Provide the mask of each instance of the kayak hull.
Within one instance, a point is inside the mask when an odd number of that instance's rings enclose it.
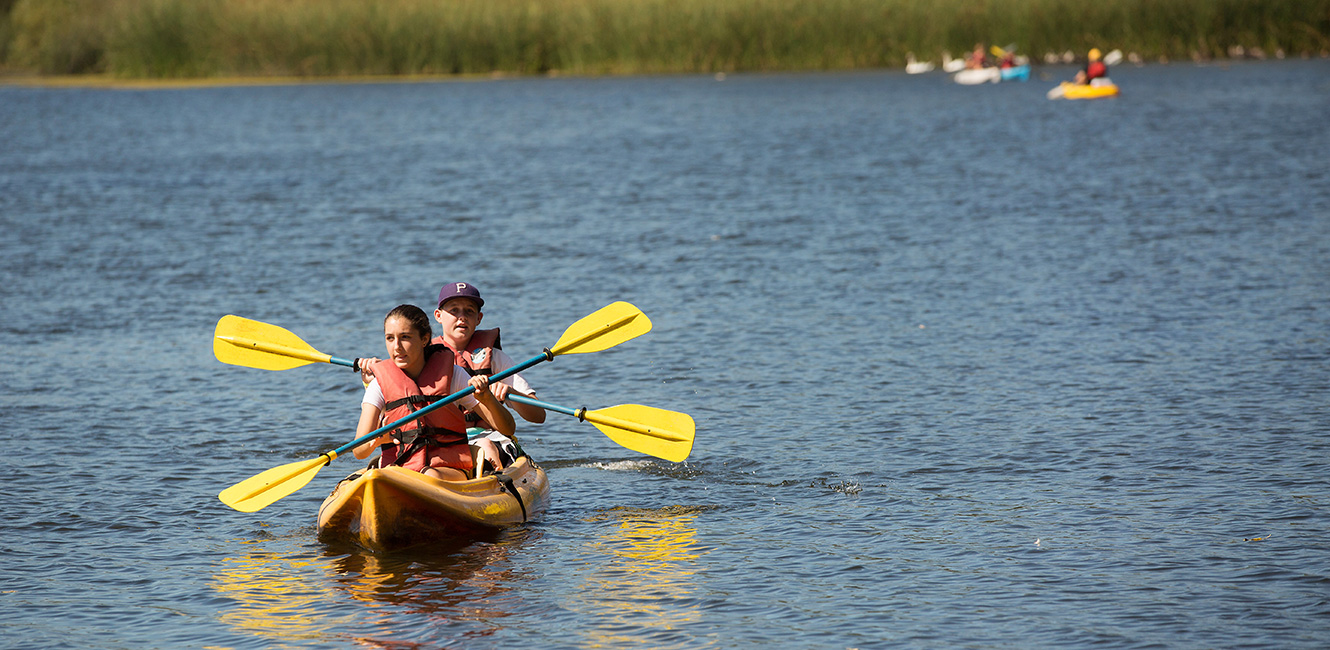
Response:
[[[964,85],[978,85],[988,83],[998,83],[1002,81],[1021,81],[1028,80],[1030,73],[1030,67],[1027,63],[1023,65],[1005,68],[989,67],[974,69],[965,69],[955,73],[953,79],[956,83]]]
[[[1031,68],[1029,64],[1005,68],[1000,68],[1000,79],[1003,81],[1026,81],[1029,79]]]
[[[1087,85],[1064,82],[1058,86],[1050,90],[1048,94],[1048,99],[1093,99],[1117,96],[1120,89],[1114,84],[1097,84]]]
[[[957,83],[963,85],[978,85],[986,83],[998,83],[1001,79],[1001,74],[998,68],[987,67],[976,69],[965,69],[958,72],[953,76],[953,80]]]
[[[479,537],[534,519],[544,512],[549,500],[549,484],[545,471],[525,456],[500,473],[466,481],[445,481],[399,467],[367,470],[340,482],[319,508],[318,521],[319,537],[347,540],[374,551],[404,547],[445,537]],[[522,498],[519,503],[514,491]]]

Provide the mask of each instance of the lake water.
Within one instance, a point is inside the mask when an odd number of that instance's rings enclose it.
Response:
[[[939,74],[750,75],[137,90],[0,88],[0,358],[0,430],[8,450],[0,478],[0,633],[13,648],[474,648],[1327,647],[1330,634],[1330,61],[1114,68],[1124,94],[1112,101],[1049,102],[1043,93],[1072,69],[1045,68],[1045,80],[961,88]],[[351,439],[361,391],[350,371],[322,364],[275,373],[220,364],[211,353],[212,328],[228,312],[279,325],[337,357],[382,355],[381,316],[400,302],[429,305],[443,282],[472,281],[487,297],[484,325],[503,327],[505,349],[519,361],[538,354],[576,320],[617,299],[637,304],[655,323],[652,333],[602,353],[564,356],[525,373],[546,401],[575,407],[637,403],[688,413],[698,422],[690,459],[677,465],[624,450],[591,426],[560,415],[518,433],[552,478],[552,503],[542,520],[491,538],[378,555],[318,541],[314,518],[320,501],[358,462],[341,458],[306,487],[257,514],[236,513],[217,500],[218,491],[269,467],[314,457]]]

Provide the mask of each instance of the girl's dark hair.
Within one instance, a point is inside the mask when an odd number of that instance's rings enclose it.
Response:
[[[387,314],[384,319],[385,324],[390,318],[399,317],[405,319],[422,338],[427,343],[432,340],[432,331],[428,317],[424,311],[415,305],[405,304],[396,307]]]

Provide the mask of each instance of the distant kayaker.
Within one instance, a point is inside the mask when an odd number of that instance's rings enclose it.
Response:
[[[966,69],[982,69],[987,67],[987,54],[982,43],[976,43],[973,51],[966,59]]]
[[[1108,69],[1101,59],[1101,51],[1097,48],[1092,48],[1088,53],[1086,66],[1082,70],[1078,71],[1075,77],[1075,83],[1082,85],[1090,84],[1094,79],[1107,78],[1108,73]]]
[[[433,402],[433,398],[446,396],[470,385],[476,391],[450,405],[442,407],[352,449],[356,458],[365,459],[382,446],[381,466],[398,465],[446,480],[466,480],[475,466],[467,440],[465,411],[480,415],[480,424],[509,437],[515,432],[515,421],[491,391],[488,376],[481,374],[472,376],[454,362],[454,355],[446,346],[431,343],[432,334],[428,316],[415,305],[401,305],[389,312],[384,321],[384,337],[388,356],[387,360],[367,359],[361,361],[373,376],[365,390],[356,437],[363,437],[386,422],[395,421]]]

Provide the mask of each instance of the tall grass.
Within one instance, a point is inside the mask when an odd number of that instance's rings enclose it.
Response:
[[[197,77],[235,75],[288,75],[307,76],[561,72],[574,74],[839,69],[901,65],[909,51],[926,58],[944,50],[960,54],[978,42],[1016,45],[1025,53],[1119,47],[1149,57],[1222,57],[1234,45],[1300,53],[1330,51],[1330,0],[874,0],[0,0],[13,6],[0,23],[0,54],[8,68],[49,73],[104,72],[123,77]]]

